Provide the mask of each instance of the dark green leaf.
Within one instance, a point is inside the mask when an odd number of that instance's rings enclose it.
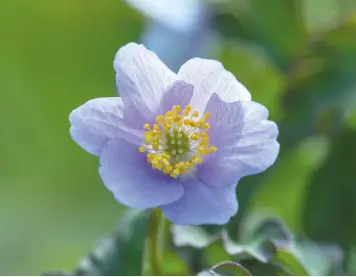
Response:
[[[280,126],[284,131],[281,134],[281,144],[287,146],[293,145],[308,136],[315,134],[320,134],[333,135],[341,130],[341,122],[345,104],[349,102],[353,94],[356,83],[354,76],[356,68],[356,25],[352,22],[348,22],[343,25],[337,27],[313,39],[309,44],[306,54],[295,63],[288,74],[286,92],[284,100],[286,115]]]
[[[296,0],[271,0],[267,1],[263,0],[250,0],[245,2],[247,9],[241,9],[241,1],[235,1],[236,5],[232,5],[230,10],[231,14],[219,14],[216,18],[216,24],[217,28],[221,33],[229,38],[240,39],[260,45],[269,55],[281,69],[286,69],[290,63],[300,51],[306,41],[306,29],[303,21],[301,5],[300,1]]]
[[[121,217],[118,228],[118,233],[122,242],[122,249],[121,249],[118,263],[120,264],[120,275],[126,275],[130,276],[135,275],[140,275],[142,271],[141,267],[143,258],[143,253],[144,245],[146,237],[147,227],[148,211],[129,210]]]
[[[113,276],[120,273],[119,259],[119,255],[121,243],[117,235],[111,235],[101,239],[97,244],[93,252],[80,261],[79,265],[75,270],[73,275],[82,276],[88,276],[86,275],[95,276],[100,276],[104,275]]]
[[[345,248],[351,243],[356,241],[356,233],[352,231],[356,229],[356,219],[354,215],[356,214],[356,185],[355,187],[356,173],[354,163],[350,161],[347,157],[356,157],[356,151],[355,143],[356,139],[356,130],[346,130],[337,137],[333,143],[332,148],[323,165],[315,173],[311,180],[307,191],[303,219],[304,228],[308,236],[319,242],[325,242],[336,241]]]

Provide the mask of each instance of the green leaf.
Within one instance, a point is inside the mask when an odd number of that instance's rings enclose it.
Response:
[[[341,263],[343,259],[343,253],[340,247],[336,245],[324,244],[318,244],[314,242],[306,240],[301,241],[297,240],[290,250],[294,254],[310,275],[316,276],[331,275],[343,275],[345,274],[341,266]]]
[[[349,21],[322,34],[310,41],[308,48],[303,56],[295,62],[287,77],[286,92],[284,98],[285,112],[285,117],[279,126],[284,130],[281,134],[281,143],[287,146],[291,146],[300,141],[308,136],[316,134],[333,135],[340,131],[344,108],[353,96],[356,83],[354,76],[356,69],[356,41],[354,38],[356,35],[356,23]]]
[[[297,231],[301,231],[301,218],[302,208],[304,204],[305,192],[311,177],[315,170],[320,166],[327,154],[329,149],[329,140],[321,136],[309,138],[298,145],[298,148],[280,153],[279,157],[275,164],[270,168],[263,184],[250,201],[248,211],[245,215],[243,221],[240,221],[240,233],[243,238],[251,236],[256,227],[266,218],[272,217],[282,218],[287,225],[293,230]]]
[[[282,266],[287,269],[295,276],[309,276],[309,274],[296,257],[286,250],[284,249],[279,249],[272,259],[272,263]]]
[[[209,271],[213,276],[219,275],[228,276],[252,276],[251,272],[239,263],[234,261],[223,261],[213,266]]]
[[[206,232],[203,228],[192,226],[183,226],[173,225],[171,229],[174,244],[179,247],[185,246],[189,246],[200,249],[205,247],[212,243],[214,239],[214,237]]]
[[[270,240],[279,245],[289,245],[292,240],[292,235],[288,228],[282,220],[275,218],[265,218],[260,224],[256,226],[253,230],[249,231],[246,237],[246,240],[251,241],[259,241]]]
[[[97,276],[104,276],[102,275],[114,276],[120,272],[119,255],[121,243],[117,235],[110,235],[101,239],[97,244],[93,252],[80,261],[79,265],[74,271],[73,275],[80,276],[86,275]]]
[[[119,261],[120,266],[121,270],[119,275],[126,275],[130,276],[135,275],[140,275],[142,271],[141,267],[143,263],[143,254],[142,250],[144,247],[147,232],[147,228],[148,212],[146,211],[136,210],[130,209],[120,219],[117,231],[119,235],[122,242],[122,248],[120,252]]]
[[[167,276],[185,276],[190,275],[190,272],[188,267],[184,260],[179,256],[179,254],[174,251],[170,250],[172,251],[165,251],[164,254],[163,265],[162,263],[163,270],[163,274]]]
[[[304,45],[306,41],[306,30],[303,19],[301,4],[299,0],[271,0],[267,1],[263,0],[251,0],[247,1],[234,1],[235,5],[231,5],[229,13],[218,14],[216,18],[216,24],[218,31],[230,38],[247,41],[261,46],[281,69],[286,69],[291,61],[294,60],[296,55]],[[244,2],[246,8],[241,9],[241,2]]]
[[[306,192],[306,197],[304,206],[303,221],[304,228],[307,235],[316,241],[323,242],[333,241],[338,243],[346,249],[356,241],[356,233],[352,231],[356,229],[356,219],[354,215],[356,214],[356,185],[355,187],[356,173],[354,163],[350,161],[347,157],[356,157],[356,151],[355,143],[356,139],[356,130],[345,130],[334,139],[331,150],[321,167],[315,173],[312,177],[308,188]]]
[[[270,240],[255,240],[244,244],[240,244],[235,242],[230,239],[227,232],[223,230],[222,234],[222,239],[224,247],[227,253],[239,257],[251,257],[255,259],[265,263],[269,261],[274,254],[275,254],[276,250],[274,243]]]
[[[292,273],[286,268],[277,264],[271,263],[263,263],[257,260],[244,260],[246,261],[241,261],[241,264],[250,270],[251,274],[255,276],[292,276]]]
[[[237,243],[231,240],[226,230],[222,230],[220,233],[213,235],[209,236],[201,227],[189,226],[173,226],[172,228],[173,240],[176,245],[180,247],[187,246],[202,249],[211,245],[215,245],[216,244],[223,247],[227,254],[231,256],[238,257],[251,257],[260,261],[265,262],[269,261],[276,251],[275,247],[272,241],[268,240],[251,241],[243,244]],[[201,234],[202,240],[199,240],[197,234]],[[198,244],[196,240],[196,239],[198,239]]]

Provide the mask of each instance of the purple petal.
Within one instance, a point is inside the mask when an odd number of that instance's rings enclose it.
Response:
[[[190,84],[188,84],[183,81],[176,81],[173,85],[168,92],[167,91],[162,99],[160,113],[164,113],[171,109],[174,105],[180,105],[182,108],[189,104],[191,100],[193,93],[194,87]]]
[[[142,140],[143,135],[141,131],[134,130],[127,126],[127,124],[122,120],[123,110],[123,105],[122,100],[118,97],[110,97],[106,98],[99,98],[91,100],[76,109],[70,114],[69,118],[71,125],[70,132],[73,139],[84,149],[88,152],[94,155],[99,155],[102,148],[110,139],[117,138],[123,138],[133,143],[140,144]]]
[[[209,99],[214,92],[219,95],[221,99],[227,102],[242,101],[251,101],[251,96],[248,90],[236,79],[232,73],[226,70],[220,62],[213,60],[194,58],[185,63],[180,69],[178,73],[178,77],[186,82],[194,85],[194,94],[191,103],[196,110],[203,111]]]
[[[151,168],[146,161],[146,153],[139,153],[136,146],[123,140],[111,140],[102,151],[100,158],[100,166],[99,171],[105,185],[113,194],[116,200],[129,207],[141,209],[150,208],[170,203],[177,200],[183,195],[184,191],[182,186],[179,181],[171,177]]]
[[[130,43],[118,50],[114,62],[114,67],[117,73],[116,78],[117,85],[124,104],[124,120],[134,127],[142,127],[142,124],[151,122],[153,117],[156,115],[165,92],[169,90],[173,84],[177,79],[176,74],[169,70],[163,62],[158,58],[156,54],[146,49],[143,45],[139,45],[134,43]]]
[[[199,176],[206,182],[210,184],[214,184],[227,185],[235,183],[241,178],[245,176],[259,173],[264,171],[275,162],[279,151],[279,144],[276,139],[278,135],[278,126],[273,122],[267,120],[268,116],[268,110],[263,106],[254,102],[241,102],[227,103],[221,100],[218,96],[214,94],[209,101],[206,110],[211,113],[209,135],[211,140],[211,144],[217,147],[218,151],[209,155],[207,160],[199,167],[198,172]]]
[[[236,195],[236,184],[228,186],[211,186],[196,178],[193,177],[182,181],[182,184],[184,188],[184,195],[177,201],[167,205],[162,206],[162,210],[167,218],[176,224],[181,225],[191,225],[214,224],[222,225],[227,223],[232,216],[237,213],[238,205]]]

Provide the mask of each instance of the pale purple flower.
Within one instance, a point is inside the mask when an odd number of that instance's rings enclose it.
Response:
[[[279,151],[279,145],[277,141],[278,129],[275,123],[268,120],[268,111],[264,106],[252,101],[249,91],[229,72],[218,61],[195,58],[185,63],[176,74],[169,70],[154,53],[148,50],[142,45],[129,43],[117,52],[114,63],[117,85],[121,97],[113,97],[93,99],[73,111],[70,116],[71,127],[70,131],[74,140],[89,153],[100,157],[100,165],[99,172],[104,183],[118,201],[129,207],[141,209],[160,207],[168,219],[179,225],[224,224],[237,212],[236,186],[241,177],[262,172],[274,163]]]

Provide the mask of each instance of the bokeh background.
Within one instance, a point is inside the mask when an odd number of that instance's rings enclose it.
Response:
[[[91,98],[116,95],[114,72],[112,62],[117,49],[131,41],[142,42],[155,52],[174,70],[192,56],[208,57],[220,60],[250,91],[254,100],[267,106],[270,111],[270,118],[280,125],[281,152],[276,164],[263,174],[244,178],[238,185],[239,212],[227,226],[233,238],[237,240],[240,227],[257,216],[275,215],[283,219],[295,234],[321,245],[332,244],[341,249],[344,257],[342,263],[343,271],[356,275],[356,28],[356,0],[206,0],[167,1],[75,0],[1,0],[0,5],[0,205],[0,275],[39,274],[50,269],[72,270],[83,256],[92,251],[94,244],[100,236],[115,229],[120,216],[125,210],[103,186],[97,171],[98,160],[77,146],[70,138],[68,116],[73,109]]]

